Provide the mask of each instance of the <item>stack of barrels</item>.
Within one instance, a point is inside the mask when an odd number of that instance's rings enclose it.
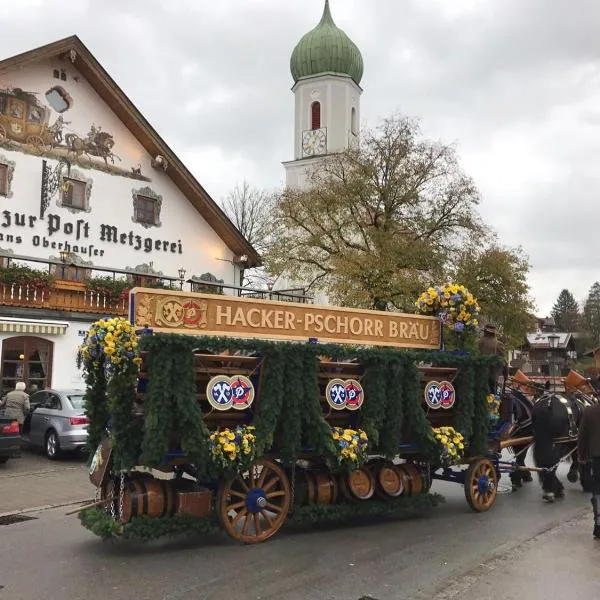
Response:
[[[296,471],[295,486],[295,500],[298,505],[315,504],[332,504],[338,501],[348,501],[367,500],[375,496],[384,500],[404,496],[412,496],[428,490],[426,475],[418,467],[411,463],[406,463],[398,465],[388,461],[374,461],[354,471],[334,476],[324,468],[316,469],[304,469]]]

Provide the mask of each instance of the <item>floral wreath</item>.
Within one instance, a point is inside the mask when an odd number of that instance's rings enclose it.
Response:
[[[142,361],[139,355],[138,342],[138,337],[132,324],[126,319],[119,317],[107,319],[102,319],[91,325],[82,344],[79,349],[79,362],[83,364],[84,368],[89,371],[93,368],[104,366],[107,373],[126,372],[133,364],[138,368]]]
[[[255,459],[256,453],[256,437],[254,433],[255,427],[251,426],[237,426],[234,430],[227,428],[219,429],[210,434],[209,439],[209,446],[211,457],[216,467],[225,472],[232,472],[241,473],[248,469]]]
[[[368,435],[362,430],[346,429],[339,427],[331,427],[331,434],[335,444],[338,465],[344,469],[355,470],[362,466],[366,461],[368,457]]]
[[[421,314],[436,316],[440,317],[445,326],[451,330],[459,332],[477,329],[480,307],[476,299],[463,284],[448,283],[442,286],[430,287],[420,295],[416,302],[417,312]]]
[[[465,444],[463,435],[453,428],[448,426],[448,427],[433,428],[434,435],[440,449],[440,458],[442,466],[448,466],[460,464],[464,455]]]

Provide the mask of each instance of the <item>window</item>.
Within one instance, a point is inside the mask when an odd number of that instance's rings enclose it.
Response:
[[[137,197],[137,202],[135,208],[135,220],[140,223],[151,225],[156,224],[156,199],[139,195]]]
[[[63,178],[62,205],[68,207],[84,210],[86,209],[86,186],[85,182],[80,181],[68,178]]]
[[[0,163],[0,196],[8,196],[8,166]]]
[[[45,408],[53,410],[62,410],[62,405],[59,397],[55,394],[50,393],[47,397],[44,407]]]
[[[53,77],[57,79],[60,77],[59,71],[58,69],[54,69],[53,72]]]
[[[31,393],[51,386],[51,370],[52,364],[53,342],[32,336],[17,336],[3,340],[0,376],[0,393],[3,395],[14,389],[17,381],[24,381],[27,387],[26,392]]]
[[[313,130],[320,129],[321,125],[321,109],[320,102],[314,101],[311,106],[311,127]]]
[[[358,134],[357,133],[357,122],[356,124],[357,119],[356,112],[356,108],[352,106],[351,113],[351,133],[354,135]]]
[[[71,97],[62,86],[55,86],[47,91],[45,94],[46,99],[49,105],[58,113],[63,113],[71,107],[73,102]]]

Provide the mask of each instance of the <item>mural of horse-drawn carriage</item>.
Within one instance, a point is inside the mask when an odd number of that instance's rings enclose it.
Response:
[[[0,142],[9,140],[28,145],[35,152],[40,153],[45,149],[53,145],[54,134],[49,125],[51,110],[41,104],[35,94],[17,88],[0,90]]]
[[[102,159],[104,166],[104,170],[136,179],[150,181],[142,175],[139,168],[132,168],[128,170],[115,166],[116,161],[121,162],[121,158],[114,152],[115,140],[113,134],[103,130],[101,126],[92,123],[87,133],[83,134],[69,129],[70,122],[61,112],[52,121],[54,112],[52,108],[42,103],[37,92],[24,91],[20,88],[0,88],[0,144],[32,154],[67,160],[85,167],[99,167],[102,163],[93,159]],[[70,103],[65,110],[71,110]]]

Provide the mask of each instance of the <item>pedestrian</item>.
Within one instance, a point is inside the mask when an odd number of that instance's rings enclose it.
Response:
[[[592,477],[592,503],[594,518],[594,527],[593,534],[594,538],[600,539],[600,404],[595,404],[584,409],[579,429],[578,442],[578,454],[579,460],[582,464],[591,463]]]
[[[30,410],[29,396],[25,392],[26,386],[24,382],[20,381],[15,384],[15,390],[8,393],[0,403],[0,407],[5,409],[5,417],[17,420],[21,434],[24,421]]]

